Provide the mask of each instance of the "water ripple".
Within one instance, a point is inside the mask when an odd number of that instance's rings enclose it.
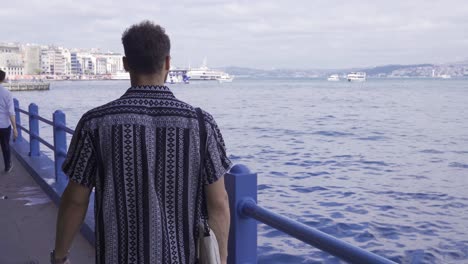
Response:
[[[465,212],[468,208],[467,175],[467,137],[468,125],[466,80],[370,80],[364,84],[331,83],[314,80],[247,80],[240,78],[230,84],[204,83],[170,87],[177,97],[194,105],[201,105],[214,116],[222,132],[231,160],[235,163],[247,164],[253,172],[258,172],[258,203],[272,210],[339,237],[348,242],[387,257],[399,263],[468,263],[468,218]],[[39,105],[42,115],[50,117],[56,109],[66,110],[68,126],[74,127],[82,114],[88,110],[122,94],[129,87],[127,82],[64,82],[54,82],[50,91],[42,93],[13,92],[24,107],[33,102]],[[342,263],[335,258],[263,225],[258,226],[258,263]],[[52,141],[53,135],[51,129],[43,129],[40,136]],[[53,158],[53,151],[46,154]]]

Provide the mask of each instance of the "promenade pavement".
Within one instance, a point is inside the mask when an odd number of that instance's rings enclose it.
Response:
[[[12,159],[14,166],[11,173],[0,172],[0,264],[49,264],[49,251],[54,248],[55,234],[55,227],[58,208],[48,197],[36,183],[26,170],[17,160],[12,154]],[[72,264],[93,264],[95,252],[93,247],[80,233],[75,240],[70,253]],[[0,162],[0,168],[3,169],[3,162]],[[7,196],[7,199],[3,199],[2,196]]]

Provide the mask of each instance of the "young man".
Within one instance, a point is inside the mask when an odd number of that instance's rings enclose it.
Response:
[[[6,173],[11,172],[13,166],[11,160],[11,154],[9,142],[10,141],[11,129],[13,126],[13,140],[16,140],[18,134],[16,126],[15,112],[14,109],[13,97],[10,91],[3,87],[1,84],[6,78],[6,73],[0,69],[0,143],[3,155],[5,169],[4,169]]]
[[[163,28],[148,21],[131,26],[124,33],[122,39],[125,52],[123,63],[131,78],[131,86],[121,98],[87,112],[81,119],[76,128],[63,169],[71,179],[62,197],[58,216],[55,249],[51,255],[52,263],[65,263],[73,239],[85,216],[91,191],[95,187],[96,263],[122,264],[129,263],[141,264],[196,263],[196,235],[195,227],[198,217],[196,202],[200,197],[197,187],[200,180],[205,186],[205,190],[210,227],[218,239],[222,263],[226,263],[230,214],[227,196],[224,186],[224,175],[231,165],[226,153],[223,138],[212,116],[204,111],[208,145],[206,157],[204,178],[199,178],[200,158],[199,127],[196,112],[192,106],[177,99],[164,83],[170,68],[170,41]]]

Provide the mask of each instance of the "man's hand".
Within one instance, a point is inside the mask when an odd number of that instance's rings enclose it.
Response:
[[[11,115],[10,116],[11,125],[13,132],[13,141],[15,142],[18,136],[18,133],[16,125],[16,118],[14,114],[13,114]]]
[[[15,142],[18,136],[18,132],[16,128],[17,127],[13,128],[13,142]]]
[[[52,251],[50,255],[51,259],[50,260],[50,264],[71,264],[71,262],[67,256],[58,257],[55,253],[55,251]]]

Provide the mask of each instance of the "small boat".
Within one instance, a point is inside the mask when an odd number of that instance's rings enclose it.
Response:
[[[446,79],[451,79],[451,75],[445,74],[441,74],[443,75],[439,75],[439,78]]]
[[[329,81],[340,81],[339,75],[337,74],[333,74],[331,75],[326,79]]]
[[[366,81],[366,73],[364,72],[352,72],[347,75],[347,80],[350,82],[362,82]]]
[[[222,74],[221,76],[217,78],[218,82],[223,83],[228,82],[232,82],[234,78],[235,77],[226,73]]]

